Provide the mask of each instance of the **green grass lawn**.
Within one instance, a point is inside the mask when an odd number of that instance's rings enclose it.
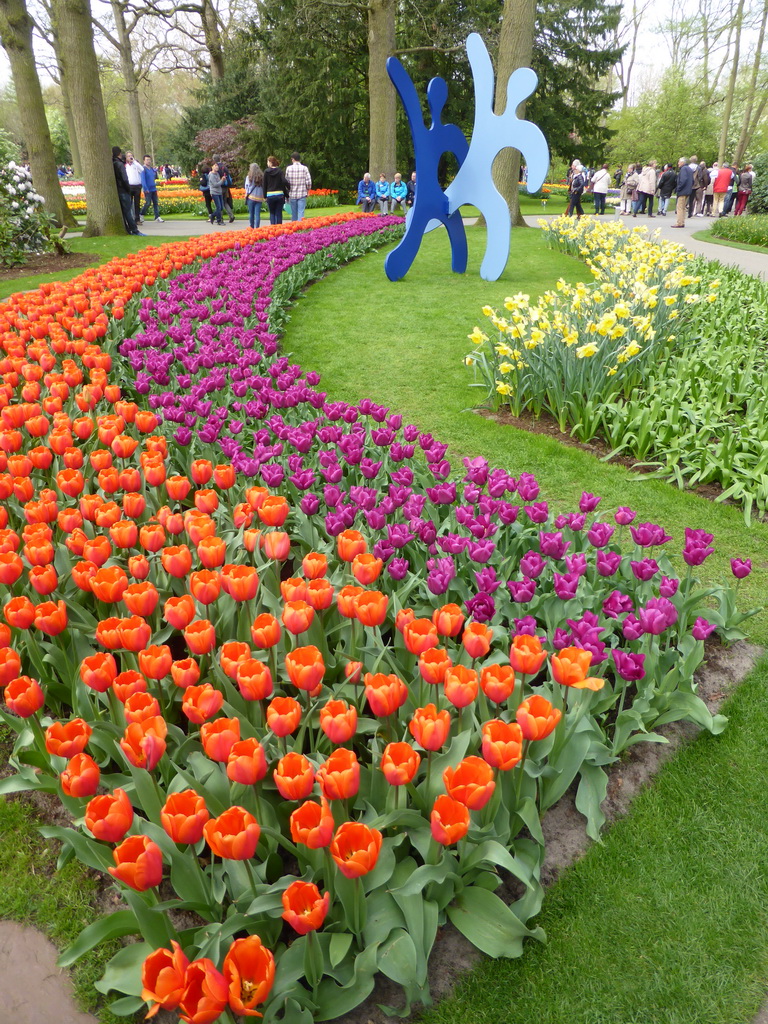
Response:
[[[711,229],[707,229],[693,233],[692,237],[698,240],[713,244],[760,253],[768,254],[768,248],[761,246],[738,242],[716,236]]]

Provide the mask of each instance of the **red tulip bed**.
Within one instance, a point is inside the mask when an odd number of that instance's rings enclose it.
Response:
[[[603,510],[599,498],[585,491],[578,510],[555,516],[529,473],[516,477],[477,458],[451,468],[443,443],[370,400],[353,405],[328,400],[317,377],[279,353],[275,332],[291,296],[311,278],[402,230],[398,219],[341,216],[302,231],[273,229],[164,246],[0,304],[0,539],[2,720],[17,733],[10,776],[1,791],[36,789],[60,796],[73,825],[43,829],[71,857],[114,877],[125,907],[91,925],[62,959],[67,964],[107,938],[134,936],[112,959],[99,986],[118,1015],[163,1008],[194,1024],[254,1016],[296,1024],[339,1017],[369,996],[379,972],[403,987],[403,1008],[429,1000],[427,964],[438,931],[448,920],[490,956],[518,956],[525,938],[545,938],[533,920],[541,906],[542,814],[573,787],[590,836],[600,833],[608,767],[634,742],[659,741],[658,727],[684,717],[715,733],[726,725],[697,698],[692,677],[711,631],[728,641],[742,635],[731,588],[700,588],[693,573],[712,551],[712,537],[694,528],[674,539],[627,508]],[[494,891],[511,879],[518,894],[509,906]]]

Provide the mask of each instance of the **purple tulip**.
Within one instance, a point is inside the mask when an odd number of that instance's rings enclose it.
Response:
[[[562,534],[560,531],[553,533],[541,532],[539,538],[541,554],[545,556],[560,560],[564,557],[570,545],[571,541],[564,541]]]
[[[644,678],[645,674],[644,661],[645,663],[645,654],[641,653],[625,652],[615,648],[611,653],[615,664],[617,675],[625,681],[638,681]]]
[[[545,568],[547,563],[538,552],[531,550],[524,555],[520,560],[519,567],[524,576],[532,579],[536,579],[541,575]]]
[[[662,576],[659,586],[659,595],[666,598],[673,598],[679,589],[680,580],[679,579]]]
[[[705,640],[717,629],[717,625],[709,622],[708,620],[702,617],[698,617],[692,629],[692,636],[697,640]]]
[[[664,530],[661,526],[649,522],[630,527],[630,532],[635,543],[641,547],[655,547],[667,542],[672,539]]]
[[[600,522],[595,522],[587,533],[587,537],[590,543],[596,548],[603,548],[609,543],[615,531],[615,527],[609,524]]]
[[[637,618],[634,614],[629,613],[623,621],[622,626],[622,631],[625,638],[630,641],[638,639],[643,636],[645,631]]]
[[[632,610],[634,606],[631,598],[618,590],[614,590],[608,597],[604,599],[602,606],[602,610],[604,614],[612,618],[617,619],[623,614]]]
[[[554,589],[558,598],[562,600],[568,600],[574,597],[577,591],[581,577],[575,573],[560,574],[554,573]]]
[[[614,518],[617,525],[623,526],[631,524],[637,516],[636,512],[625,506],[619,506],[614,516]]]
[[[520,604],[524,604],[530,602],[533,598],[536,592],[537,585],[535,580],[527,577],[520,581],[507,581],[507,587],[513,601]]]
[[[536,619],[532,616],[526,616],[526,617],[514,619],[515,629],[513,635],[525,635],[536,636],[538,625]]]
[[[655,559],[650,558],[646,558],[640,561],[630,561],[630,566],[633,573],[638,580],[646,582],[653,578],[659,571],[659,566]]]
[[[603,577],[608,578],[614,575],[618,570],[622,560],[622,556],[619,552],[598,550],[596,558],[596,566],[598,574]]]
[[[731,570],[733,575],[739,580],[747,577],[752,572],[752,564],[750,559],[745,559],[731,558]]]
[[[602,499],[588,492],[583,492],[579,504],[579,510],[584,513],[589,513],[595,510],[600,503]]]

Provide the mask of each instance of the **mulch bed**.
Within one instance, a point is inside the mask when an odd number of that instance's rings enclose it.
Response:
[[[68,253],[64,254],[47,254],[30,257],[23,265],[14,267],[0,267],[0,281],[9,280],[40,274],[62,273],[74,269],[87,266],[100,260],[100,256],[96,254],[78,253]]]

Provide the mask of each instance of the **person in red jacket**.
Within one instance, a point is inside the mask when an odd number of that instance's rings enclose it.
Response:
[[[713,186],[713,205],[712,216],[716,218],[721,215],[724,200],[726,193],[730,190],[733,174],[730,165],[726,162],[718,171]]]

